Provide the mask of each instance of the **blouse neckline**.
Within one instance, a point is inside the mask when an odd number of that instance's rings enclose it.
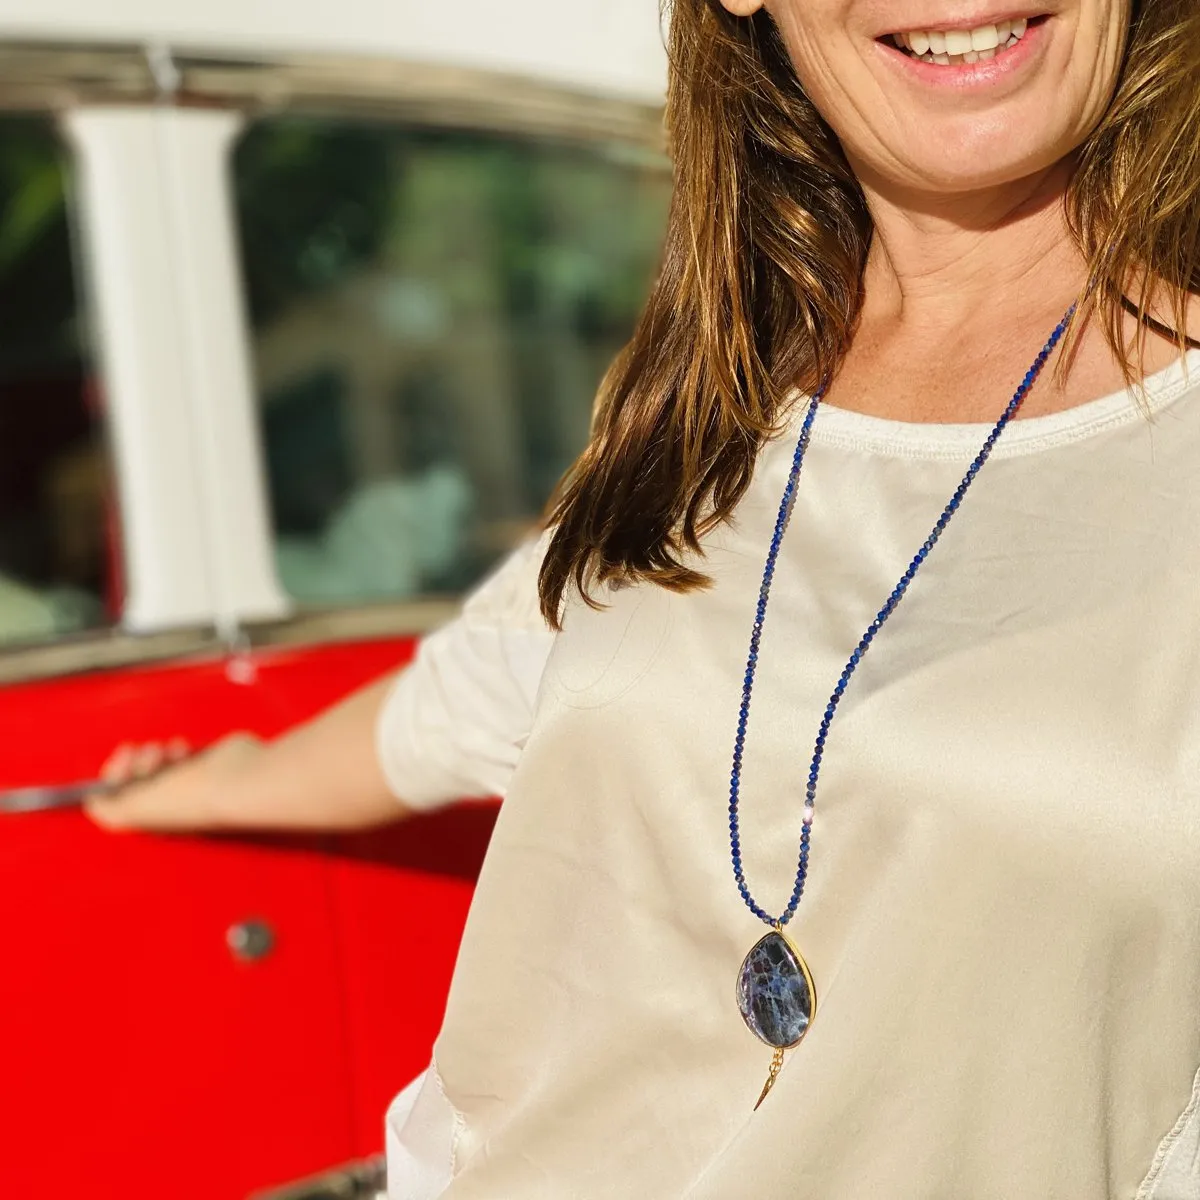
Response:
[[[1200,385],[1200,351],[1195,350],[1145,379],[1138,391],[1127,388],[1065,410],[1012,421],[997,443],[992,457],[1005,458],[1026,455],[1074,443],[1160,413],[1191,388]],[[811,429],[811,442],[888,457],[938,460],[971,458],[984,442],[994,423],[938,423],[906,422],[852,411],[822,404]],[[808,399],[800,396],[789,425],[797,425],[802,420]]]

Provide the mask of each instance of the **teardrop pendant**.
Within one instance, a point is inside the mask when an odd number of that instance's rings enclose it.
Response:
[[[783,1066],[784,1051],[800,1043],[816,1013],[816,992],[807,963],[782,932],[782,928],[777,927],[758,941],[744,959],[740,969],[737,988],[738,1007],[745,1023],[753,1034],[774,1049],[769,1075],[755,1106],[756,1111],[772,1088]]]
[[[800,1043],[816,1012],[816,995],[810,971],[804,959],[780,930],[776,929],[763,936],[745,957],[740,969],[737,988],[738,1007],[747,1026],[760,1040],[777,1049],[789,1049]]]

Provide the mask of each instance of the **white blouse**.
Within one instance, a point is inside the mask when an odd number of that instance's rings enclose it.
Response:
[[[457,618],[421,641],[412,663],[400,673],[382,707],[376,727],[376,753],[393,793],[414,810],[433,809],[462,798],[503,796],[532,723],[535,698],[554,636],[540,615],[537,586],[543,545],[533,538],[517,549],[467,600]]]
[[[707,540],[708,590],[680,596],[647,585],[606,591],[600,612],[571,600],[539,687],[530,728],[494,760],[517,764],[472,907],[432,1072],[390,1131],[392,1200],[533,1200],[805,1198],[816,1200],[1180,1200],[1200,1198],[1200,655],[1200,354],[1146,381],[1145,414],[1126,393],[1013,424],[852,681],[826,744],[806,895],[789,931],[812,967],[820,1008],[761,1109],[752,1112],[771,1058],[738,1016],[733,990],[741,959],[766,929],[743,906],[731,877],[727,815],[730,758],[755,595],[798,424],[767,445],[737,517]],[[743,856],[750,887],[767,909],[783,908],[795,870],[804,783],[818,722],[846,658],[920,545],[988,431],[982,426],[906,425],[824,407],[818,414],[767,617],[743,770]]]

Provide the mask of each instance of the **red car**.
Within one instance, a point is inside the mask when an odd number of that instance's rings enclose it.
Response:
[[[661,66],[654,4],[630,0],[585,13],[543,2],[502,10],[481,3],[413,9],[371,0],[288,13],[287,35],[268,1],[206,5],[147,26],[144,5],[2,4],[0,12],[0,391],[0,905],[3,909],[0,1197],[230,1200],[377,1153],[387,1100],[426,1064],[493,811],[470,805],[365,836],[279,838],[111,836],[96,830],[70,802],[118,743],[182,737],[198,747],[235,728],[275,734],[406,659],[414,643],[527,528],[585,436],[597,378],[629,331],[656,260],[669,183],[659,146]]]

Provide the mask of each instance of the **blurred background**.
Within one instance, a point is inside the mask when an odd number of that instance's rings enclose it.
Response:
[[[415,638],[451,613],[460,596],[532,528],[555,482],[583,445],[598,379],[629,334],[657,264],[670,185],[661,132],[662,48],[655,0],[473,0],[419,5],[408,0],[109,0],[0,0],[0,789],[57,788],[93,778],[116,744],[181,736],[200,747],[235,728],[274,735],[408,657]],[[371,1195],[386,1103],[427,1062],[473,881],[495,811],[476,804],[375,834],[341,838],[112,838],[70,808],[0,813],[0,1196],[233,1200],[320,1174],[293,1196]]]

